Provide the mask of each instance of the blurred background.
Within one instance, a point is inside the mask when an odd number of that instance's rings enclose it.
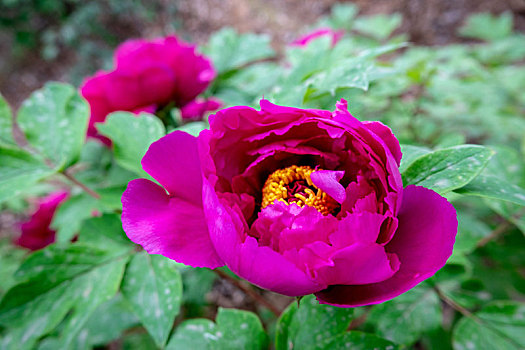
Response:
[[[273,48],[281,52],[284,44],[291,42],[321,17],[329,13],[336,0],[301,1],[293,0],[160,0],[143,1],[97,0],[90,1],[68,0],[2,0],[0,4],[0,91],[15,109],[31,92],[41,87],[46,80],[57,80],[71,82],[78,86],[85,76],[93,74],[96,70],[111,67],[111,55],[114,48],[121,42],[129,38],[138,37],[152,38],[174,32],[192,42],[203,44],[214,31],[226,26],[232,27],[243,33],[248,32],[263,33],[271,35]],[[420,45],[442,45],[457,42],[475,42],[476,40],[458,36],[458,30],[470,14],[481,12],[497,14],[505,13],[513,19],[509,22],[517,32],[525,32],[525,0],[377,0],[373,1],[357,0],[351,2],[359,6],[359,15],[398,14],[400,23],[395,33],[406,33],[410,42]]]

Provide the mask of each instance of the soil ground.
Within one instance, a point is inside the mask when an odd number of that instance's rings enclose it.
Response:
[[[272,37],[274,46],[278,48],[294,39],[321,16],[328,14],[336,0],[177,0],[175,18],[171,18],[162,9],[162,4],[171,0],[159,0],[160,8],[157,21],[153,24],[117,22],[111,27],[119,40],[137,36],[154,37],[171,31],[171,26],[165,23],[178,23],[177,33],[198,43],[204,43],[211,33],[225,26],[231,26],[241,32],[267,33]],[[441,45],[460,40],[456,35],[457,29],[469,14],[486,11],[498,14],[505,11],[513,12],[515,28],[520,31],[525,31],[525,0],[353,0],[359,5],[361,14],[389,13],[398,12],[403,15],[403,24],[400,31],[408,34],[411,42],[424,45]],[[22,57],[12,55],[12,39],[10,34],[4,30],[0,35],[0,92],[15,109],[32,91],[42,86],[45,81],[51,80],[68,81],[70,71],[79,61],[78,55],[73,48],[63,49],[54,61],[44,61],[37,52],[28,52]]]

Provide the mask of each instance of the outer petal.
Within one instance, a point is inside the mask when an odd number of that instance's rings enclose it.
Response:
[[[396,161],[399,167],[401,159],[402,158],[402,154],[399,142],[389,127],[377,121],[366,121],[362,123],[367,127],[367,128],[373,132],[382,139],[390,150]]]
[[[256,239],[245,235],[243,231],[243,226],[236,222],[230,212],[219,201],[211,185],[206,180],[203,189],[203,196],[205,205],[205,212],[209,227],[210,235],[218,254],[231,270],[241,277],[262,288],[286,295],[297,296],[309,294],[326,288],[326,286],[314,282],[303,272],[279,253],[266,246],[260,247]]]
[[[143,158],[141,163],[144,170],[159,182],[163,186],[167,189],[170,195],[178,197],[195,205],[202,206],[202,177],[199,156],[197,146],[197,138],[182,131],[174,131],[155,142],[151,145]]]
[[[455,209],[447,200],[431,190],[421,187],[409,186],[404,190],[402,207],[398,216],[399,226],[393,238],[386,247],[387,252],[395,253],[398,257],[400,262],[400,269],[392,278],[378,283],[356,286],[335,285],[315,295],[320,302],[335,305],[352,307],[378,303],[391,299],[405,292],[424,280],[432,276],[444,265],[451,254],[457,231],[457,221]]]
[[[316,269],[315,273],[317,281],[321,281],[327,284],[339,284],[360,285],[374,283],[383,281],[393,276],[399,270],[399,262],[394,254],[387,254],[382,246],[375,244],[366,244],[356,243],[336,252],[330,259],[334,264],[322,266]]]
[[[179,198],[168,196],[160,186],[146,179],[138,179],[130,182],[122,198],[123,208],[122,219],[124,231],[132,241],[143,246],[146,251],[151,254],[160,254],[181,263],[197,267],[204,267],[215,268],[223,265],[222,261],[217,255],[209,237],[208,231],[202,208]]]

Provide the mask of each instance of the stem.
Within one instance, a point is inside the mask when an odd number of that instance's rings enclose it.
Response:
[[[484,246],[491,241],[498,237],[504,233],[512,226],[512,222],[511,221],[513,218],[518,219],[523,215],[525,214],[525,210],[521,209],[523,210],[519,210],[510,217],[503,222],[498,225],[490,234],[482,239],[477,243],[476,248],[480,248]]]
[[[88,194],[98,200],[102,197],[97,193],[78,180],[71,174],[66,170],[65,170],[60,173],[63,175],[69,180],[73,183],[81,188]]]
[[[473,314],[468,310],[459,304],[443,293],[439,287],[435,285],[434,284],[433,288],[437,294],[440,299],[455,310],[459,312],[463,315],[467,317],[473,317]]]
[[[223,271],[214,268],[213,272],[217,274],[221,278],[226,280],[237,288],[244,292],[244,293],[252,298],[252,299],[266,307],[269,310],[277,317],[279,317],[281,312],[272,304],[254,290],[251,287],[232,277]]]

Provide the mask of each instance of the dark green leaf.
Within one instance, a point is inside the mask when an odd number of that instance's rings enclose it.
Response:
[[[471,195],[490,198],[493,199],[508,201],[525,207],[525,189],[510,183],[498,177],[491,175],[480,175],[475,178],[465,186],[455,190],[455,192],[467,195]]]
[[[483,169],[494,152],[483,146],[472,145],[464,145],[438,150],[424,155],[416,159],[403,173],[403,181],[405,186],[412,184],[425,187],[432,189],[441,194],[443,194],[455,189],[463,187],[475,178]]]
[[[42,89],[35,92],[23,103],[19,111],[17,119],[20,128],[24,133],[30,145],[40,152],[43,156],[50,160],[58,169],[63,169],[71,164],[78,158],[85,139],[89,114],[89,105],[83,100],[72,86],[60,83],[48,83]]]
[[[340,308],[328,305],[318,304],[320,303],[311,295],[301,299],[299,306],[293,302],[283,313],[278,321],[276,333],[276,349],[280,350],[291,349],[307,349],[330,348],[326,346],[337,336],[344,334],[349,325],[353,315],[353,309]]]
[[[97,248],[107,250],[115,254],[128,251],[134,247],[133,243],[128,239],[122,228],[122,223],[118,215],[114,214],[105,214],[99,217],[94,217],[86,220],[82,226],[78,240],[80,242],[96,246]]]
[[[150,255],[144,252],[134,256],[129,265],[126,271],[122,287],[122,292],[124,296],[129,302],[142,323],[159,347],[163,347],[166,343],[175,318],[179,312],[182,296],[182,281],[175,262],[159,255]]]
[[[168,350],[183,349],[221,350],[232,349],[246,350],[250,349],[254,350],[265,349],[267,338],[260,321],[257,316],[250,312],[232,309],[219,308],[215,325],[212,321],[205,319],[196,319],[186,321],[179,326],[170,341],[167,347]]]
[[[485,307],[474,315],[476,317],[465,317],[460,320],[454,330],[453,337],[454,350],[481,349],[516,350],[525,348],[525,304],[516,302],[496,302]]]
[[[334,337],[327,345],[319,349],[342,350],[346,349],[359,350],[367,350],[371,349],[378,350],[396,350],[400,348],[397,345],[387,340],[378,337],[372,334],[369,334],[357,331],[351,331]]]
[[[151,143],[165,135],[165,129],[161,121],[154,116],[142,113],[138,116],[128,112],[116,112],[109,115],[103,124],[98,124],[97,128],[102,135],[106,136],[112,140],[116,159],[118,163],[124,168],[140,175],[147,176],[147,174],[142,170],[141,161]]]
[[[442,313],[439,299],[434,291],[426,286],[421,285],[389,301],[374,307],[367,318],[367,322],[376,327],[376,334],[380,336],[400,344],[412,344],[425,332],[438,328],[442,320]]]
[[[402,156],[401,163],[399,169],[402,174],[417,158],[423,155],[431,152],[431,149],[424,147],[410,145],[406,145],[402,144],[401,146]]]
[[[68,344],[76,335],[93,310],[101,303],[110,298],[117,290],[127,259],[127,255],[111,256],[93,247],[82,246],[77,244],[64,248],[54,245],[32,254],[21,266],[15,275],[21,282],[9,290],[0,303],[0,323],[9,329],[8,335],[4,341],[8,348],[15,348],[20,344],[24,344],[24,348],[31,348],[33,343],[40,337],[53,330],[72,309],[71,317],[64,324],[68,331],[63,336],[60,341]]]

